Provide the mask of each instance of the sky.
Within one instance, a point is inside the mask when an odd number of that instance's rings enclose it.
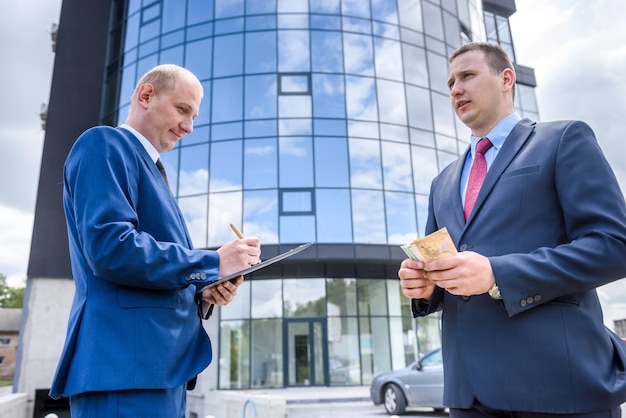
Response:
[[[623,29],[626,13],[622,0],[516,0],[517,11],[510,19],[517,63],[534,69],[537,81],[536,95],[541,120],[578,119],[585,121],[592,127],[622,187],[626,192],[626,153],[622,144],[626,133],[626,33]],[[54,58],[50,38],[51,26],[59,21],[61,0],[19,0],[6,3],[0,16],[0,60],[2,71],[0,87],[4,100],[0,100],[0,273],[8,277],[8,283],[13,286],[23,285],[26,277],[44,135],[39,118],[42,104],[48,103]],[[604,311],[604,322],[612,329],[614,320],[626,318],[626,279],[598,288]]]

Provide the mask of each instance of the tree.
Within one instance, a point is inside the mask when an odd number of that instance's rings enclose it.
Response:
[[[0,273],[0,307],[5,308],[22,308],[23,306],[24,293],[25,289],[24,287],[19,287],[15,288],[8,285],[6,281],[7,280],[6,276]]]

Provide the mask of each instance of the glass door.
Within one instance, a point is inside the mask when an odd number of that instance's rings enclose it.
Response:
[[[284,351],[286,355],[284,356],[285,386],[313,386],[326,384],[325,361],[327,354],[325,350],[326,331],[325,322],[320,319],[284,319]]]

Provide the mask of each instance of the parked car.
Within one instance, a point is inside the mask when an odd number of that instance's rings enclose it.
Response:
[[[404,369],[381,373],[373,378],[370,388],[370,396],[375,405],[383,404],[388,414],[393,415],[399,415],[404,413],[407,407],[431,407],[437,412],[444,411],[443,400],[443,365],[441,349],[437,348],[427,354]]]

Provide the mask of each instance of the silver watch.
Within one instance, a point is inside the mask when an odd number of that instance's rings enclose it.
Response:
[[[493,287],[488,291],[489,296],[494,299],[497,300],[501,300],[502,298],[502,296],[498,287],[497,284],[494,283]]]

